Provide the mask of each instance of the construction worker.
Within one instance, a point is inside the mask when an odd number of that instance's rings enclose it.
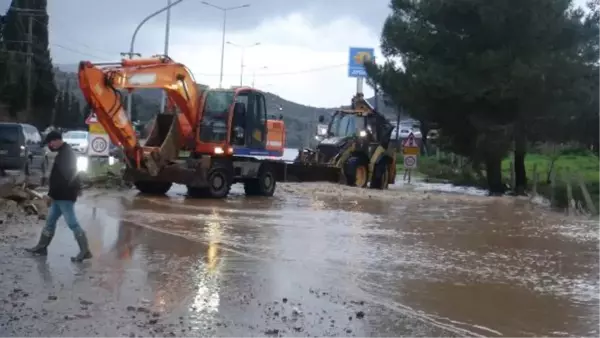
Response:
[[[63,216],[68,226],[73,232],[80,249],[79,254],[70,259],[75,262],[79,262],[92,257],[85,232],[80,226],[75,214],[74,207],[76,201],[81,192],[81,187],[77,167],[77,156],[71,147],[63,141],[61,133],[57,131],[50,131],[45,138],[45,142],[50,150],[57,153],[50,173],[48,195],[50,202],[49,213],[38,243],[34,248],[25,249],[33,254],[42,255],[47,255],[47,248],[54,236],[58,219]]]

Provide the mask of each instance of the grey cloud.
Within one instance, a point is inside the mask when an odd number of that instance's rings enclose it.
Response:
[[[130,38],[136,25],[149,14],[167,4],[167,0],[49,0],[48,7],[52,26],[51,41],[55,44],[52,48],[53,56],[57,61],[82,59],[87,54],[92,58],[114,59],[121,52],[128,48]],[[224,8],[250,4],[250,7],[231,11],[228,15],[228,31],[233,32],[253,29],[266,19],[298,12],[308,15],[315,22],[327,22],[343,16],[352,16],[378,34],[388,11],[388,0],[302,0],[298,1],[288,0],[213,0],[209,2]],[[214,8],[204,5],[201,0],[185,0],[172,9],[172,26],[177,27],[188,27],[212,29],[220,29],[222,22],[222,12]],[[147,23],[143,30],[158,29],[164,25],[164,13]],[[0,0],[0,10],[7,10],[11,0]],[[143,49],[145,36],[141,36],[137,44]]]

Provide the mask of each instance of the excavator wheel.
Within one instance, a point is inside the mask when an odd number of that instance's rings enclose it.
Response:
[[[207,178],[208,184],[206,191],[208,197],[215,198],[223,198],[227,197],[230,191],[233,180],[232,173],[230,169],[224,165],[216,164],[209,170]]]
[[[373,189],[379,189],[383,190],[388,189],[389,183],[389,174],[388,165],[386,161],[382,161],[375,166],[370,186]]]
[[[346,180],[346,184],[350,186],[355,186],[363,188],[367,186],[368,180],[368,163],[360,157],[356,156],[351,156],[346,163],[346,168],[345,172]]]
[[[265,164],[262,164],[259,170],[258,177],[254,179],[249,179],[244,182],[244,191],[247,196],[264,196],[268,197],[273,196],[276,186],[276,180],[272,168]]]
[[[146,194],[159,195],[163,195],[167,193],[170,189],[173,184],[169,182],[149,181],[135,181],[134,185],[141,193]]]

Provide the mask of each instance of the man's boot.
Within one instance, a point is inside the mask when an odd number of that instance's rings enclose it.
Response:
[[[46,256],[47,254],[47,248],[52,240],[54,234],[49,232],[45,230],[43,230],[40,237],[39,241],[37,245],[31,248],[26,248],[25,250],[35,255]]]
[[[79,246],[80,250],[79,254],[75,257],[71,257],[71,261],[76,262],[82,262],[83,260],[92,258],[92,254],[90,250],[89,249],[87,238],[85,232],[82,231],[75,234],[75,238]]]

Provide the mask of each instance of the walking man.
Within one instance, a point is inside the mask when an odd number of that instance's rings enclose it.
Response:
[[[81,187],[77,167],[77,157],[73,150],[67,143],[63,142],[61,133],[57,131],[50,131],[46,137],[45,142],[50,150],[57,153],[51,171],[49,182],[49,189],[48,196],[51,200],[51,204],[49,209],[49,213],[38,243],[34,248],[25,249],[29,252],[39,255],[47,255],[47,249],[55,233],[57,222],[60,217],[64,216],[65,222],[72,231],[79,246],[80,250],[79,255],[70,258],[73,262],[79,262],[92,257],[85,232],[80,226],[74,211],[74,205],[81,191]]]

